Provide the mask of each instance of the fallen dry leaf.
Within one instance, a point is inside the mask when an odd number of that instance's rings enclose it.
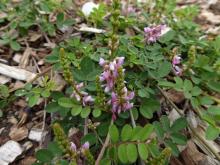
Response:
[[[28,129],[25,127],[19,127],[15,126],[11,128],[10,131],[9,135],[11,139],[16,141],[20,141],[24,139],[28,136]]]

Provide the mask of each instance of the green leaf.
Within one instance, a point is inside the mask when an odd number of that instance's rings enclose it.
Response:
[[[141,130],[142,132],[142,127],[138,126],[137,125],[134,129],[133,127],[132,136],[132,140],[140,140],[141,138],[141,132],[142,134]]]
[[[21,90],[17,90],[15,93],[15,96],[23,96],[27,94],[27,91],[23,89],[19,89]]]
[[[207,111],[211,114],[216,115],[220,115],[220,106],[212,106],[210,107],[209,107]]]
[[[158,84],[160,86],[170,87],[174,87],[174,83],[167,81],[159,81]]]
[[[117,142],[119,139],[119,132],[117,127],[113,124],[113,125],[110,126],[109,131],[110,136],[112,141],[115,142]]]
[[[151,119],[153,117],[153,113],[157,111],[160,107],[160,105],[158,101],[153,99],[147,99],[147,100],[143,102],[145,103],[142,103],[140,107],[140,111],[141,115],[148,119]]]
[[[40,96],[39,94],[33,94],[35,95],[31,95],[29,98],[28,96],[28,104],[31,108],[32,107],[37,104],[38,100],[39,100]]]
[[[175,144],[169,139],[170,140],[165,140],[165,144],[166,146],[171,148],[172,149],[172,153],[174,156],[178,156],[180,152],[176,145],[177,144]]]
[[[176,32],[173,30],[169,30],[168,32],[163,35],[160,39],[160,42],[165,43],[165,44],[172,40],[173,40],[176,35]]]
[[[95,118],[99,117],[101,114],[101,110],[99,109],[94,109],[92,113]]]
[[[211,81],[209,82],[208,82],[207,86],[211,89],[217,92],[220,92],[220,83],[219,82]]]
[[[54,156],[55,155],[61,156],[62,155],[62,151],[59,146],[56,142],[50,142],[48,145],[48,150],[52,152]]]
[[[0,108],[0,118],[3,117],[3,112]]]
[[[136,108],[132,108],[134,109],[130,110],[133,115],[135,121],[136,120],[137,120],[139,116],[139,113],[137,109]]]
[[[130,140],[130,139],[132,135],[132,127],[128,124],[127,124],[122,128],[121,137],[122,141],[125,141]]]
[[[14,50],[16,51],[20,50],[21,47],[19,43],[15,41],[11,41],[10,43],[10,47]]]
[[[175,120],[171,127],[171,131],[173,132],[177,132],[187,127],[187,123],[186,118],[180,117],[182,118],[177,118],[179,119]]]
[[[214,102],[211,98],[210,96],[202,96],[204,97],[200,97],[199,100],[202,105],[210,105],[214,103]]]
[[[188,91],[186,90],[184,91],[184,95],[187,99],[191,99],[192,97],[191,93]]]
[[[42,150],[38,150],[36,153],[36,157],[39,161],[47,163],[47,162],[51,162],[51,161],[53,158],[53,154],[50,150],[46,149],[41,149]]]
[[[45,99],[46,98],[50,96],[50,91],[49,90],[45,90],[41,93],[41,97],[42,95]]]
[[[200,104],[198,98],[196,97],[192,97],[190,100],[191,103],[193,108],[198,108]]]
[[[143,97],[149,98],[149,96],[150,96],[148,91],[147,88],[143,88],[138,90],[138,95],[143,98],[145,98]]]
[[[155,129],[155,131],[157,135],[161,140],[164,136],[165,131],[163,129],[161,125],[162,124],[157,121],[156,120],[153,124]]]
[[[51,113],[56,112],[62,110],[62,107],[59,106],[57,102],[52,102],[48,104],[47,103],[46,109],[45,107],[46,112]]]
[[[172,141],[177,144],[184,145],[186,144],[187,140],[187,138],[183,135],[179,133],[172,133],[171,136]]]
[[[80,114],[82,110],[83,110],[81,105],[73,105],[72,110],[71,108],[71,112],[72,116],[76,116]]]
[[[206,131],[206,139],[209,140],[214,140],[219,136],[220,132],[220,130],[216,128],[211,125],[209,125]]]
[[[184,80],[184,82],[183,87],[184,91],[188,91],[192,90],[193,86],[192,82],[189,80],[188,79]]]
[[[183,85],[183,80],[179,77],[174,77],[175,83],[176,81],[175,87],[178,89],[182,89]]]
[[[59,98],[58,103],[60,106],[67,108],[72,108],[74,105],[73,99],[72,98],[62,97],[63,98]]]
[[[147,145],[144,143],[139,143],[138,146],[138,151],[139,155],[142,160],[146,160],[148,157],[148,152]]]
[[[33,85],[31,83],[27,83],[24,87],[27,91],[30,91],[32,89]]]
[[[107,158],[105,158],[100,161],[100,165],[111,165],[111,160]]]
[[[159,67],[158,71],[158,75],[159,77],[163,77],[167,76],[170,72],[172,68],[172,66],[170,62],[166,61],[164,61]]]
[[[169,131],[170,129],[170,122],[167,116],[163,115],[160,119],[162,126],[164,131]]]
[[[57,18],[56,16],[56,20],[57,24],[61,25],[63,23],[64,19],[64,13],[58,13]]]
[[[84,118],[88,117],[91,111],[90,107],[86,107],[82,109],[81,113],[81,117]]]
[[[150,152],[153,157],[156,157],[160,155],[160,153],[159,149],[157,145],[153,143],[149,143],[151,144],[148,144],[148,148]]]
[[[146,124],[144,128],[142,128],[140,137],[142,138],[139,140],[143,141],[147,140],[150,135],[153,131],[154,129],[153,125],[149,124],[147,124],[147,126]]]
[[[128,159],[126,149],[126,144],[121,144],[120,146],[119,144],[118,151],[118,157],[121,162],[126,164],[128,161]]]
[[[138,158],[138,154],[136,145],[132,143],[131,143],[126,146],[127,156],[130,163],[132,163],[136,162],[137,158]]]
[[[1,85],[0,83],[0,97],[3,96],[1,97],[7,98],[9,95],[9,90],[7,86],[5,85]]]
[[[0,45],[5,45],[9,43],[10,41],[11,40],[7,38],[2,40],[1,38],[0,41]]]
[[[96,77],[100,72],[100,70],[99,69],[95,67],[95,63],[88,57],[87,57],[83,58],[83,59],[80,64],[80,69],[75,69],[73,73],[76,79],[77,79],[81,81],[93,81],[97,78]]]
[[[199,96],[202,92],[202,90],[198,87],[197,86],[193,87],[193,89],[191,91],[192,96]]]
[[[91,146],[95,144],[96,144],[97,140],[96,135],[93,133],[89,133],[87,134],[83,137],[81,139],[81,144],[83,144],[88,141],[90,145]]]

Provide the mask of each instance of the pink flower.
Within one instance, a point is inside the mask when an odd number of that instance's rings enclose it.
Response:
[[[82,149],[87,150],[88,150],[90,145],[88,141],[86,142],[82,145]]]
[[[176,66],[173,66],[174,73],[178,76],[182,75],[183,69],[178,66],[174,65]]]
[[[128,9],[127,10],[128,13],[135,13],[136,9],[132,6],[129,5]]]
[[[175,55],[172,60],[172,65],[176,65],[180,64],[182,57],[181,59],[180,55]]]
[[[102,58],[100,58],[99,63],[100,66],[104,66],[106,63],[106,61]]]
[[[134,97],[134,92],[128,92],[127,88],[125,87],[122,89],[117,89],[117,85],[119,85],[120,84],[116,84],[119,77],[119,71],[123,71],[122,72],[123,75],[125,71],[122,67],[125,58],[123,57],[117,57],[112,61],[111,62],[107,61],[103,62],[103,59],[100,59],[100,64],[103,68],[104,71],[101,73],[100,78],[100,82],[105,83],[101,86],[104,87],[104,91],[107,93],[111,92],[111,97],[109,101],[107,102],[111,107],[112,115],[112,119],[115,120],[116,120],[118,114],[125,111],[129,110],[133,107],[133,103],[130,103],[130,102]],[[126,82],[121,82],[124,83]]]
[[[179,66],[181,63],[181,59],[183,59],[179,56],[181,55],[175,55],[172,60],[172,66],[175,74],[179,76],[180,75],[182,75],[183,69]]]
[[[75,152],[77,151],[77,148],[75,144],[76,143],[70,142],[71,146],[70,147],[71,150]]]
[[[134,92],[128,92],[126,87],[125,87],[122,89],[124,93],[123,93],[121,97],[117,94],[114,92],[112,92],[111,96],[111,100],[107,103],[111,104],[112,108],[113,117],[115,118],[115,114],[118,114],[122,112],[122,111],[124,112],[131,109],[133,107],[133,103],[130,103],[130,99],[131,101],[134,97]]]
[[[78,92],[75,91],[73,93],[71,96],[71,97],[75,97],[77,101],[81,101],[82,98],[82,102],[83,106],[85,106],[93,102],[94,100],[87,92],[81,91],[80,91],[83,86],[85,85],[82,83],[80,83],[76,85],[76,88]],[[79,95],[78,91],[79,92],[80,92],[80,95]]]
[[[88,104],[93,102],[94,100],[90,95],[87,95],[83,96],[83,106],[87,105]]]
[[[145,38],[148,43],[153,43],[157,41],[161,36],[162,34],[162,29],[163,31],[166,27],[166,25],[156,25],[158,26],[145,27],[144,30],[145,34]]]
[[[105,91],[106,93],[110,91],[113,87],[115,83],[116,79],[118,76],[118,69],[123,65],[124,61],[124,57],[119,57],[115,58],[112,62],[105,61],[103,61],[105,60],[101,58],[99,61],[99,63],[104,69],[103,73],[101,73],[100,77],[100,81],[103,82],[107,83],[105,85],[104,83]]]

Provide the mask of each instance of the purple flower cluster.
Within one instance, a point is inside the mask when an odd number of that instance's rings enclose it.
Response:
[[[77,101],[81,101],[82,98],[82,100],[83,106],[87,105],[94,101],[94,100],[87,92],[81,91],[79,90],[85,85],[82,83],[80,83],[76,85],[76,90],[78,91],[74,91],[72,95],[71,96],[76,98]]]
[[[145,39],[147,42],[148,43],[153,43],[157,41],[162,35],[162,31],[166,29],[166,25],[156,25],[158,26],[145,27],[144,29],[145,35]]]
[[[111,100],[109,100],[109,102],[112,106],[113,120],[117,119],[116,118],[116,114],[118,114],[122,111],[130,110],[133,106],[133,103],[130,103],[130,99],[131,101],[134,97],[134,92],[128,92],[126,87],[125,86],[122,90],[122,94],[120,97],[117,93],[113,92],[112,92],[111,96]]]
[[[104,92],[108,92],[112,90],[116,82],[116,80],[118,76],[118,70],[122,65],[124,62],[124,57],[116,57],[118,58],[114,58],[116,59],[112,61],[114,62],[108,62],[106,61],[102,58],[100,58],[99,65],[103,67],[104,71],[103,72],[100,76],[100,81],[103,82],[105,81],[107,83],[103,85],[105,88]]]
[[[181,64],[181,59],[183,59],[179,56],[181,55],[175,55],[172,60],[172,66],[175,74],[177,75],[181,75],[183,70],[182,69],[179,65]]]
[[[81,150],[84,151],[89,149],[90,145],[88,141],[86,142],[81,146]],[[77,148],[75,144],[76,143],[71,142],[70,145],[70,149],[75,152],[77,152]]]
[[[103,84],[104,90],[106,93],[111,93],[111,98],[108,102],[109,106],[110,104],[112,108],[111,110],[112,112],[112,116],[115,121],[116,117],[116,114],[118,114],[123,111],[129,110],[133,107],[133,103],[130,103],[130,99],[131,101],[134,97],[134,92],[129,92],[125,86],[119,91],[116,89],[116,85],[121,85],[116,81],[120,78],[119,71],[120,68],[124,75],[124,73],[125,69],[122,69],[122,66],[124,62],[124,57],[117,57],[111,62],[105,61],[104,59],[100,58],[99,64],[103,67],[104,71],[101,73],[100,78],[100,82],[104,83]],[[126,82],[123,82],[123,86],[124,84]]]

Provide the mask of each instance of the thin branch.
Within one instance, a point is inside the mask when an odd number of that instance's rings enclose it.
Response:
[[[109,145],[110,139],[110,134],[108,133],[103,146],[102,147],[102,148],[95,163],[95,165],[100,165],[100,162],[108,145]],[[113,120],[112,119],[109,127],[113,124]]]

